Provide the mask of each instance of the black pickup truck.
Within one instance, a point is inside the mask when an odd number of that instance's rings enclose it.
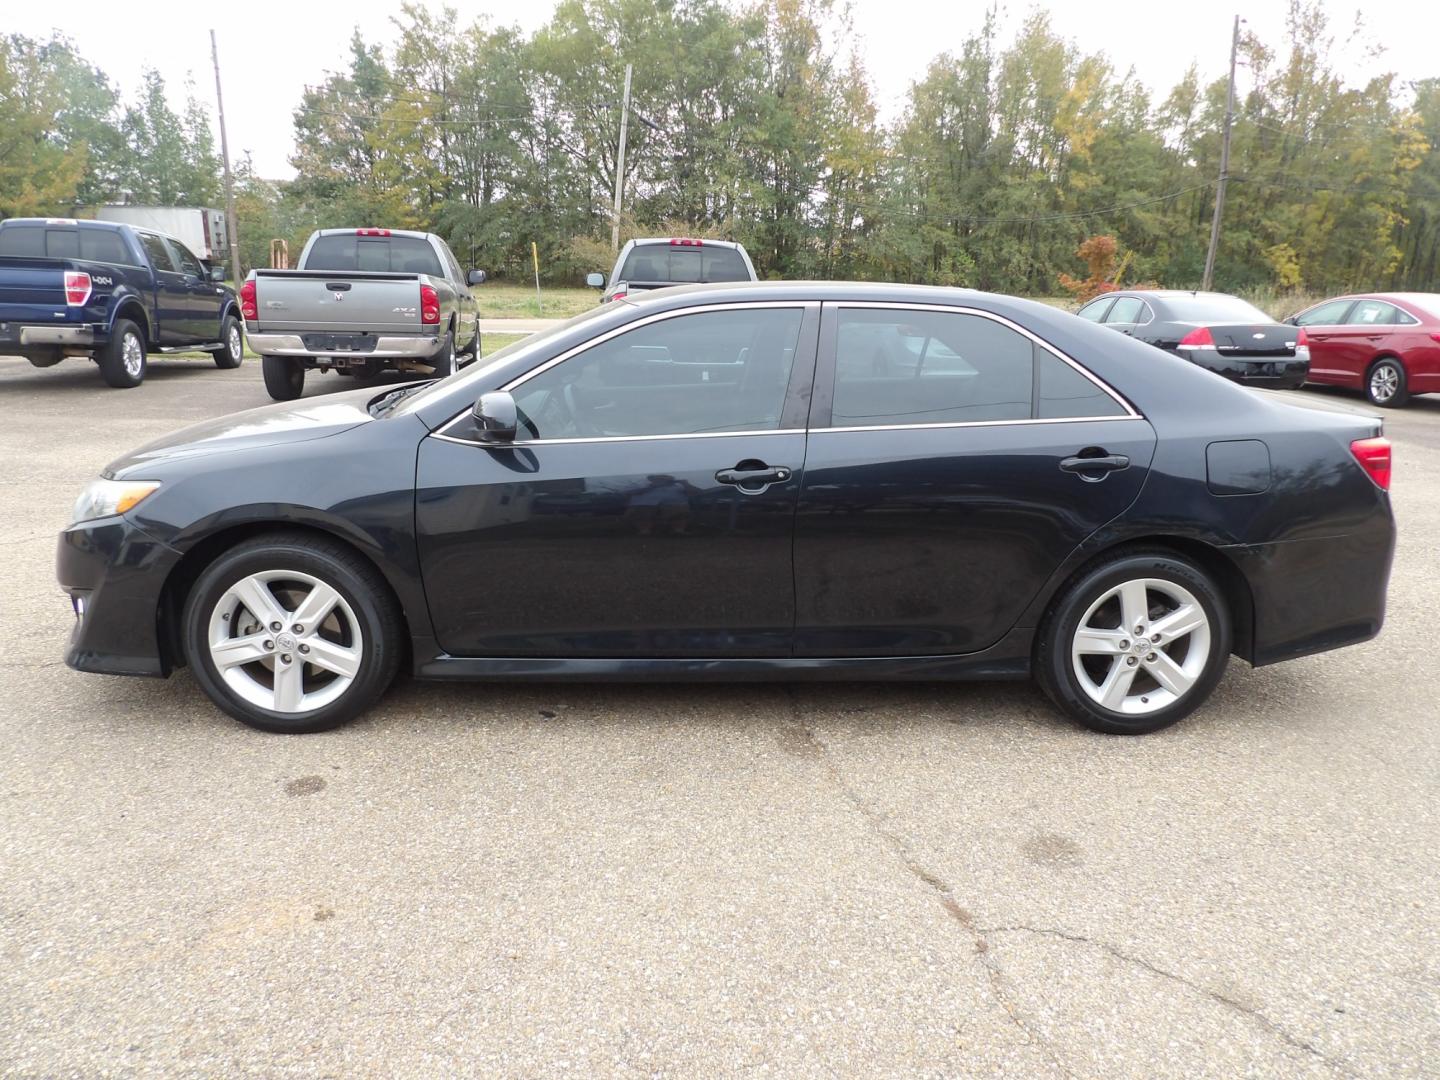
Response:
[[[235,293],[222,283],[223,267],[206,267],[178,239],[118,222],[18,218],[0,222],[0,356],[20,355],[37,367],[48,367],[68,356],[84,356],[96,361],[107,384],[121,388],[138,386],[144,380],[149,352],[206,351],[220,368],[237,368],[243,359],[242,327]]]

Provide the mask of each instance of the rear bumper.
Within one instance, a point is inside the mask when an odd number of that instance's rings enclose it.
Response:
[[[96,333],[91,325],[25,325],[10,323],[0,329],[0,345],[10,345],[24,348],[53,347],[92,348],[96,342]]]
[[[1229,356],[1211,349],[1177,350],[1181,357],[1231,380],[1247,385],[1261,386],[1279,389],[1297,389],[1308,379],[1309,359],[1283,356],[1257,357]]]
[[[432,356],[440,349],[441,339],[439,335],[397,335],[376,337],[373,349],[337,350],[317,350],[307,347],[302,335],[293,333],[257,332],[247,330],[246,337],[250,348],[257,354],[271,356],[331,356],[375,358],[403,358],[424,359]]]
[[[167,676],[171,667],[161,647],[160,590],[168,574],[180,557],[180,553],[156,540],[124,518],[113,517],[73,526],[60,534],[57,551],[57,579],[70,598],[75,621],[64,659],[75,670],[120,675]]]

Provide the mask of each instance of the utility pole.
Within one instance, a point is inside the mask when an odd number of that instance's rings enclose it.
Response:
[[[241,272],[237,218],[224,112],[216,35],[213,28],[210,32],[212,47],[212,58],[215,74],[218,115],[221,139],[223,174],[226,201],[227,229],[230,243],[233,281],[237,291],[241,283]]]
[[[619,253],[620,219],[624,177],[624,167],[633,65],[626,64],[625,74],[623,100],[615,179],[612,232],[612,253]]]
[[[1212,288],[1214,267],[1220,234],[1223,209],[1229,176],[1229,157],[1234,113],[1236,68],[1240,25],[1243,21],[1237,13],[1234,21],[1227,96],[1227,104],[1224,122],[1219,178],[1215,198],[1211,233],[1203,277],[1202,288],[1207,291]]]

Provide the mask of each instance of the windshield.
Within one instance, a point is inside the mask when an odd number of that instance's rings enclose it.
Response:
[[[740,252],[732,248],[706,244],[673,244],[666,243],[636,245],[625,261],[616,280],[628,282],[705,283],[753,280]]]
[[[1201,324],[1250,323],[1272,323],[1276,321],[1253,305],[1237,297],[1218,295],[1217,296],[1167,297],[1162,301],[1174,321]]]
[[[551,328],[528,335],[467,366],[464,370],[448,377],[430,383],[421,391],[404,398],[394,411],[399,414],[411,412],[439,392],[447,392],[459,386],[476,381],[493,366],[534,350],[541,350],[553,339],[588,321],[616,310],[617,304],[597,307],[559,323]]]
[[[399,236],[380,237],[351,234],[331,234],[317,238],[305,259],[303,270],[393,272],[416,273],[444,277],[436,252],[424,238]]]

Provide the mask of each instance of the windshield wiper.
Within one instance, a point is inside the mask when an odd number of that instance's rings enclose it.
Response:
[[[417,384],[399,388],[384,395],[369,405],[369,411],[372,416],[379,417],[387,414],[404,399],[410,395],[423,389],[431,383],[425,382]]]

